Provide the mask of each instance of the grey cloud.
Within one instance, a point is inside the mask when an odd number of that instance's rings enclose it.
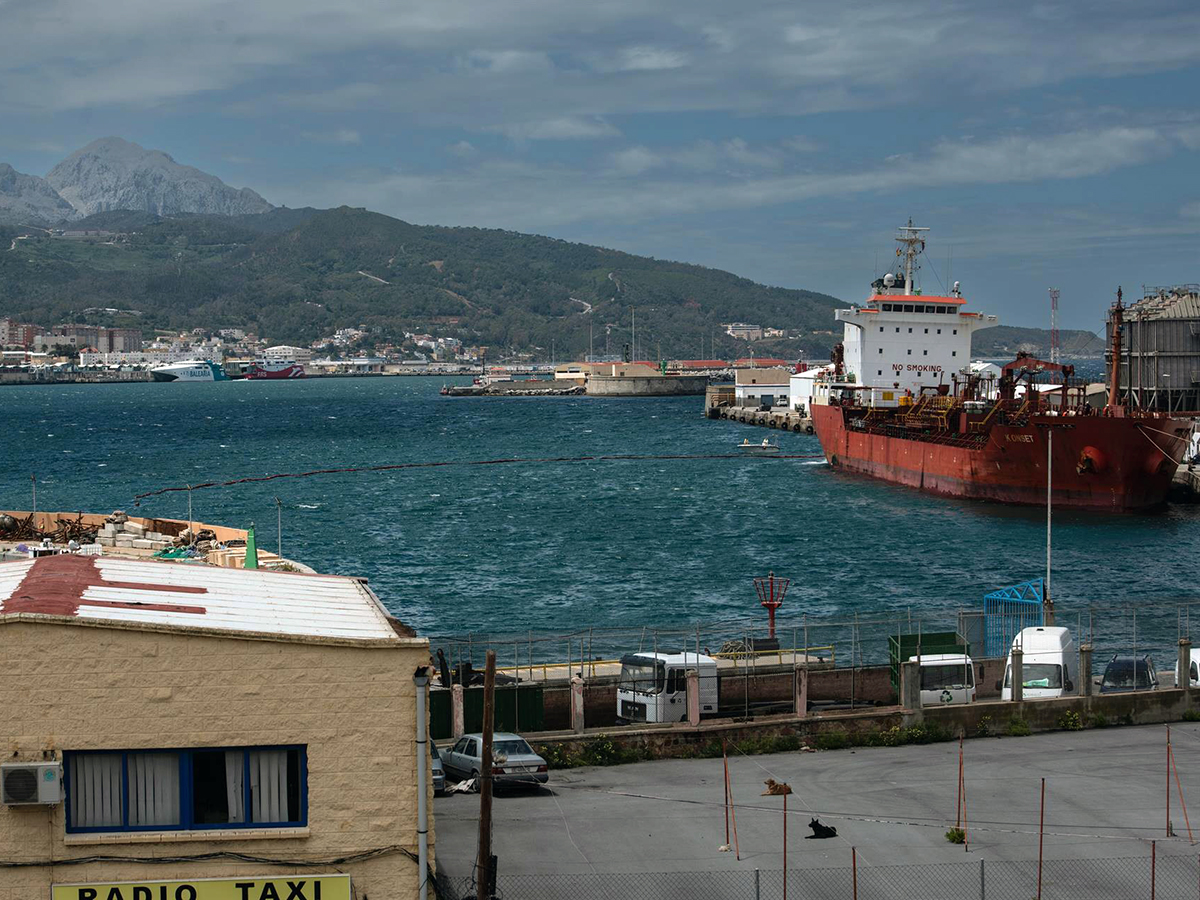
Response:
[[[0,74],[7,86],[0,108],[60,109],[157,104],[208,92],[237,90],[237,102],[264,110],[278,98],[280,80],[296,84],[282,93],[291,103],[345,111],[352,105],[409,112],[460,125],[478,121],[481,111],[496,110],[505,124],[586,115],[611,116],[672,110],[770,111],[775,114],[863,108],[913,100],[914,94],[967,96],[1066,81],[1075,77],[1158,71],[1200,62],[1200,7],[1159,4],[1054,7],[1049,17],[1044,6],[919,0],[899,6],[881,0],[804,7],[773,0],[746,7],[701,0],[688,5],[622,0],[583,6],[550,0],[445,0],[438,2],[363,0],[346,6],[327,0],[266,0],[246,5],[223,0],[120,0],[87,6],[66,0],[46,0],[38,4],[7,5],[0,40]],[[898,74],[903,59],[919,61],[910,77]]]
[[[603,138],[619,136],[621,132],[609,123],[598,117],[563,116],[558,118],[496,126],[489,126],[485,130],[498,132],[517,140],[577,140]]]
[[[943,141],[910,157],[856,171],[831,173],[810,171],[740,177],[677,168],[665,170],[662,153],[636,147],[618,153],[607,176],[572,167],[491,160],[459,173],[369,172],[326,183],[314,197],[305,187],[270,186],[270,193],[291,205],[351,203],[441,224],[478,224],[545,232],[576,222],[620,221],[631,216],[665,216],[773,206],[818,198],[975,184],[1004,184],[1087,177],[1147,162],[1186,148],[1174,127],[1111,127],[1039,137],[1007,135],[984,141]]]
[[[353,145],[361,143],[361,134],[356,130],[345,128],[337,128],[332,130],[319,132],[307,131],[303,132],[303,136],[311,142],[344,145]]]

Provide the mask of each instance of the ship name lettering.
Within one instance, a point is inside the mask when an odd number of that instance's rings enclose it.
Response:
[[[1033,443],[1033,435],[1029,434],[1006,434],[1006,440],[1012,442]]]

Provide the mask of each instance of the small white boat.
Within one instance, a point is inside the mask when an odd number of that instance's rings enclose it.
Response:
[[[738,445],[738,449],[747,455],[762,456],[768,456],[777,455],[781,452],[778,443],[771,443],[768,438],[764,438],[761,443],[751,443],[748,439],[744,439],[742,443]]]

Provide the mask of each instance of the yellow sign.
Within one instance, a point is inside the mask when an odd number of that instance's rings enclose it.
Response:
[[[350,875],[311,875],[303,874],[283,877],[247,877],[228,879],[198,879],[178,881],[154,881],[114,883],[58,884],[52,886],[52,900],[350,900]]]

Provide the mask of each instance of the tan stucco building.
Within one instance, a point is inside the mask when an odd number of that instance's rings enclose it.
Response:
[[[38,864],[1,870],[0,900],[42,898],[160,900],[160,881],[187,882],[163,888],[162,897],[199,900],[218,895],[219,879],[233,879],[222,898],[287,897],[290,889],[267,878],[291,875],[304,900],[312,900],[319,876],[328,875],[321,898],[331,900],[352,894],[357,900],[418,897],[416,672],[429,662],[428,645],[389,616],[364,584],[353,578],[240,570],[105,557],[60,556],[0,564],[0,732],[4,764],[39,762],[61,765],[61,803],[0,806],[0,859]],[[194,858],[224,851],[255,859]]]

